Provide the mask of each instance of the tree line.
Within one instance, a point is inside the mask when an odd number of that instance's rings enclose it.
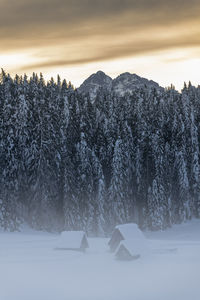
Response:
[[[119,97],[111,91],[100,89],[94,102],[88,96],[79,92],[69,83],[58,78],[56,82],[52,79],[46,83],[42,75],[33,74],[31,78],[17,76],[13,78],[2,70],[0,78],[0,227],[6,230],[18,230],[23,222],[38,230],[54,231],[83,229],[91,235],[98,236],[109,234],[117,223],[135,222],[143,229],[159,230],[195,217],[200,218],[200,167],[199,163],[200,119],[200,87],[195,87],[188,83],[179,94],[173,87],[163,90],[145,87],[136,89],[132,93]]]

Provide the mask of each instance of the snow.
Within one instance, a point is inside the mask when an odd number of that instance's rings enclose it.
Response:
[[[125,239],[131,239],[144,240],[145,238],[143,234],[139,228],[138,228],[137,224],[131,223],[127,224],[125,224],[116,226],[115,228],[118,229],[124,238]]]
[[[138,260],[126,262],[118,261],[108,250],[108,239],[100,238],[89,238],[90,248],[84,253],[73,251],[55,251],[54,247],[60,235],[25,230],[20,233],[0,233],[0,300],[67,300],[138,300],[200,300],[200,294],[200,220],[194,220],[182,225],[178,225],[164,232],[145,232],[150,251]]]
[[[81,246],[82,241],[85,235],[86,234],[82,231],[66,231],[62,232],[58,240],[58,243],[56,243],[56,247],[59,248],[68,248],[79,249]]]

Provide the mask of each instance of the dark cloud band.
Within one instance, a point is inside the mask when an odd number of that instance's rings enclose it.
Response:
[[[80,64],[100,60],[126,56],[175,46],[181,46],[200,45],[199,35],[200,31],[200,23],[199,19],[200,11],[200,1],[198,0],[130,0],[20,0],[16,1],[8,0],[0,0],[0,38],[2,50],[8,50],[37,47],[38,48],[60,45],[61,48],[60,59],[54,59],[52,54],[47,55],[44,63],[39,64],[44,67],[65,64]],[[191,31],[191,35],[188,35],[186,27],[186,33],[181,32],[179,37],[178,27],[175,25],[184,24],[188,24],[196,21],[197,27],[195,32]],[[152,28],[152,36],[157,28],[163,28],[163,32],[169,29],[169,36],[166,40],[160,39],[161,35],[156,38],[149,39],[150,31]],[[77,42],[79,42],[80,53],[69,58],[67,56],[69,52],[63,53],[62,46],[71,45],[75,50]],[[147,39],[145,42],[145,36],[141,41],[140,34],[147,30]],[[99,38],[103,42],[95,46]],[[173,30],[177,32],[174,36]],[[128,39],[123,39],[125,35]],[[115,41],[114,45],[111,40]]]

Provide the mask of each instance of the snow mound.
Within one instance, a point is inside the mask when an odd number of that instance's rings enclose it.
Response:
[[[59,238],[57,246],[58,249],[76,249],[87,248],[89,247],[86,235],[84,231],[66,231],[62,232]]]
[[[118,225],[114,228],[119,230],[124,239],[135,240],[135,239],[140,240],[145,240],[145,238],[142,232],[138,227],[137,224],[132,223],[128,223],[130,224],[126,224]]]

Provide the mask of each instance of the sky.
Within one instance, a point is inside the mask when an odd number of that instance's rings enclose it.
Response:
[[[43,73],[45,79],[56,78],[57,74],[71,82],[77,87],[91,74],[101,70],[114,78],[121,73],[126,72],[135,73],[139,75],[156,81],[163,86],[168,86],[172,83],[180,90],[185,82],[190,80],[195,85],[200,85],[200,0],[86,0],[0,0],[0,66],[13,75],[17,73],[30,75],[34,72]]]

